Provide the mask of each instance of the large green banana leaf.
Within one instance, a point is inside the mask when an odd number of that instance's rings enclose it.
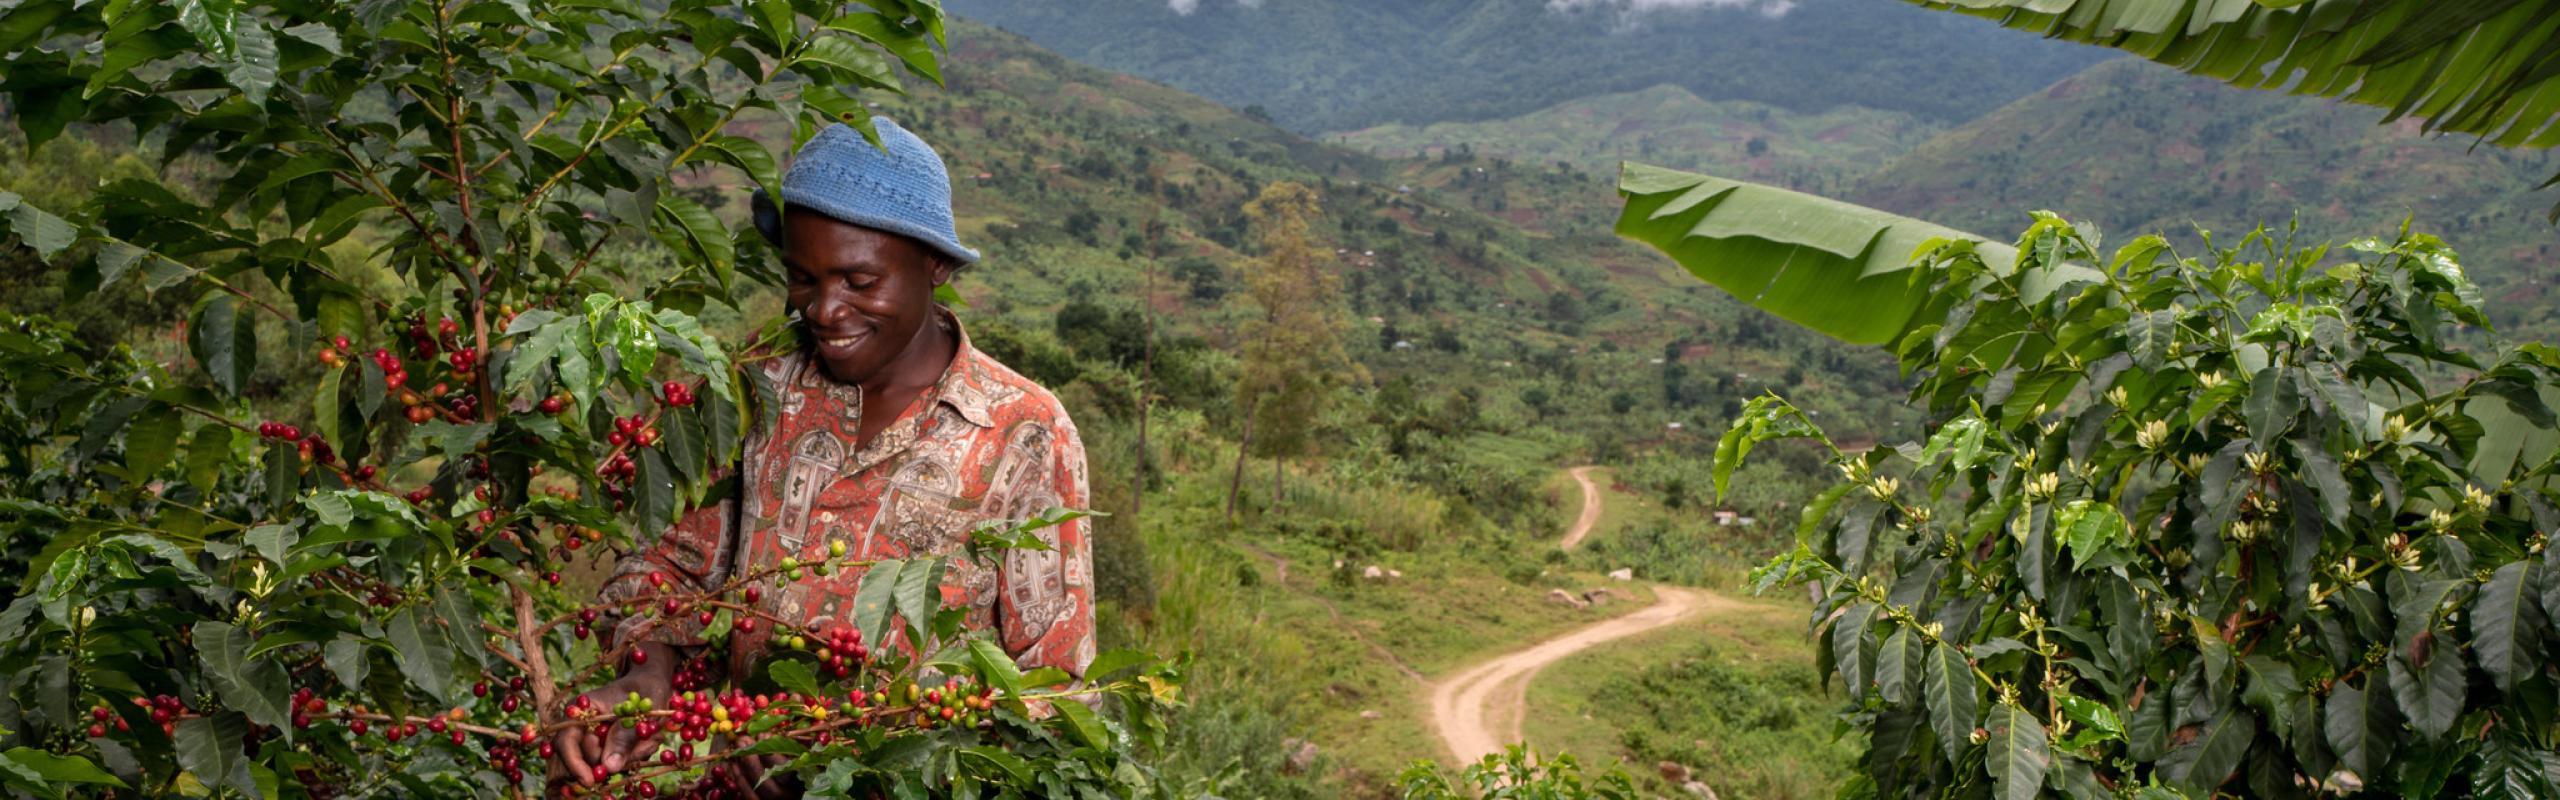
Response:
[[[2007,27],[2043,33],[2051,37],[2121,49],[2176,68],[2251,88],[2281,89],[2386,108],[2394,119],[2408,114],[2423,117],[2429,130],[2477,135],[2502,146],[2549,147],[2560,143],[2560,126],[2549,125],[2560,111],[2560,3],[2552,0],[1906,0],[1915,4],[1989,18]]]
[[[1620,189],[1626,201],[1616,232],[1661,250],[1693,274],[1756,307],[1835,338],[1858,344],[1883,344],[1899,338],[1922,313],[1927,287],[1912,280],[1911,258],[1923,244],[1936,239],[1972,240],[1992,269],[2005,272],[2016,262],[2016,249],[1960,231],[1851,204],[1779,188],[1628,162],[1623,165]],[[2067,279],[2097,279],[2095,272],[2068,268],[2036,273],[2040,280],[2027,288],[2038,297]]]

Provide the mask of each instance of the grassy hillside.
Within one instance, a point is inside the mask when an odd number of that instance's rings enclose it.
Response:
[[[1518,117],[1478,122],[1438,122],[1425,125],[1387,124],[1325,137],[1329,141],[1387,156],[1436,155],[1456,149],[1535,163],[1563,161],[1594,174],[1613,174],[1621,160],[1632,160],[1781,185],[1819,193],[1837,193],[1944,130],[1944,125],[1913,114],[1847,106],[1810,114],[1754,101],[1707,101],[1682,86],[1666,84],[1637,91],[1572,100]]]
[[[2406,219],[2454,244],[2488,297],[2491,316],[2507,333],[2549,338],[2560,333],[2559,300],[2546,273],[2560,235],[2544,218],[2557,196],[2534,188],[2560,168],[2560,157],[2548,152],[2473,146],[2468,138],[2423,137],[2412,121],[2378,126],[2379,110],[2268,92],[2243,91],[2136,60],[2105,63],[1945,134],[1871,177],[1850,200],[1988,235],[2019,228],[2028,210],[2048,209],[2095,222],[2120,240],[2137,232],[2162,231],[2191,244],[2196,225],[2215,232],[2227,243],[2258,222],[2280,227],[2298,215],[2309,241],[2378,234]]]
[[[1043,0],[952,0],[953,12],[1014,30],[1079,60],[1161,80],[1239,108],[1260,106],[1274,119],[1300,131],[1350,130],[1391,122],[1418,123],[1510,118],[1568,100],[1673,83],[1709,99],[1755,100],[1811,113],[1845,105],[1902,111],[1949,121],[1969,119],[2110,54],[2016,36],[1984,22],[1875,0],[1800,0],[1796,2],[1723,2],[1682,10],[1651,2],[1638,13],[1624,0],[1293,0],[1289,2],[1185,1],[1186,14],[1165,0],[1095,0],[1062,4]]]

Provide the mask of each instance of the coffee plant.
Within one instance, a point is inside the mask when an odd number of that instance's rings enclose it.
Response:
[[[0,318],[0,574],[21,575],[0,615],[0,789],[36,797],[614,796],[721,796],[743,792],[737,759],[773,762],[815,796],[1147,795],[1160,790],[1135,752],[1158,739],[1181,669],[1132,653],[1104,653],[1081,680],[1053,669],[1027,673],[940,603],[940,559],[868,562],[819,549],[714,586],[600,607],[571,575],[646,542],[686,509],[717,501],[743,436],[764,414],[752,365],[798,343],[778,320],[737,347],[711,336],[699,314],[777,281],[766,243],[732,231],[674,180],[716,168],[773,190],[779,158],[753,131],[798,143],[835,120],[868,126],[859,91],[896,89],[900,71],[937,81],[943,15],[933,0],[504,0],[175,0],[23,0],[0,4],[0,94],[31,148],[64,134],[128,138],[179,177],[112,181],[75,208],[46,209],[0,190],[0,232],[79,292],[135,284],[187,310],[183,335],[130,343],[81,340],[47,318]],[[750,674],[707,654],[678,667],[676,697],[599,704],[580,698],[646,653],[597,634],[630,617],[705,622],[714,639],[766,626],[784,645]],[[851,628],[801,630],[759,604],[772,585],[843,569],[865,569]],[[634,731],[654,749],[611,774],[564,775],[550,742],[579,728]],[[959,558],[1040,543],[1026,532],[1074,516],[1065,510],[983,531]]]
[[[1843,478],[1803,508],[1797,547],[1758,571],[1760,585],[1811,583],[1819,665],[1847,688],[1846,725],[1864,741],[1863,772],[1844,797],[2503,797],[2560,795],[2560,675],[2560,549],[2551,548],[2560,350],[2495,340],[2452,250],[2422,233],[2310,248],[2264,231],[2190,258],[2147,236],[2102,259],[2096,236],[2041,214],[2011,264],[1989,264],[1971,243],[1940,240],[1923,247],[1912,273],[1931,299],[1918,324],[1892,346],[1936,421],[1925,440],[1852,454],[1831,446],[1807,415],[1775,396],[1754,400],[1719,444],[1717,491],[1757,443],[1806,436],[1828,449]]]
[[[1479,797],[1485,800],[1633,800],[1640,796],[1625,772],[1614,768],[1601,774],[1586,776],[1579,760],[1567,752],[1542,759],[1524,745],[1515,743],[1501,753],[1487,754],[1474,763],[1463,765],[1452,778],[1437,761],[1417,760],[1398,775],[1399,796],[1407,800],[1458,800]]]

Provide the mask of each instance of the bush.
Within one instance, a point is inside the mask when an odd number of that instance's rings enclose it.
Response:
[[[854,562],[835,552],[749,571],[724,586],[599,608],[562,587],[585,549],[636,547],[688,506],[711,500],[760,408],[741,366],[791,345],[781,324],[742,344],[710,337],[697,314],[774,278],[757,236],[734,233],[674,186],[668,172],[722,164],[770,190],[778,160],[767,144],[730,132],[750,117],[805,135],[831,119],[868,120],[851,87],[893,86],[892,58],[931,78],[943,19],[933,2],[702,2],[28,2],[0,9],[0,66],[14,119],[34,147],[74,124],[115,127],[204,169],[203,184],[127,177],[61,214],[0,191],[0,223],[28,253],[69,273],[62,287],[141,287],[186,313],[186,360],[171,368],[45,319],[0,317],[0,564],[20,575],[0,624],[0,787],[26,795],[515,796],[542,791],[549,738],[588,725],[663,728],[688,743],[608,778],[607,792],[627,797],[715,789],[712,770],[740,752],[781,755],[818,796],[1153,791],[1134,748],[1156,740],[1179,667],[1105,653],[1077,688],[1054,669],[1027,675],[938,606],[941,560]],[[748,682],[726,686],[709,662],[684,665],[676,702],[596,708],[573,700],[634,654],[597,645],[595,627],[618,615],[705,618],[714,638],[766,624],[804,643]],[[849,629],[801,630],[756,608],[760,583],[865,568],[862,609]],[[341,263],[329,246],[370,225],[385,244],[363,263]],[[846,637],[874,643],[901,628],[917,651],[869,653]],[[979,542],[1009,548],[1051,517]]]
[[[1844,717],[1864,741],[1863,774],[1842,796],[2276,796],[2369,791],[2414,797],[2551,797],[2554,729],[2560,554],[2546,539],[2560,523],[2552,487],[2560,351],[2541,344],[2464,347],[2494,340],[2452,251],[2428,235],[2357,240],[2338,250],[2302,248],[2258,232],[2235,247],[2184,259],[2147,236],[2102,259],[2092,237],[2041,214],[2013,271],[1984,263],[1968,244],[1940,242],[1921,257],[1936,312],[1896,346],[1920,401],[1941,417],[1927,441],[1831,457],[1845,479],[1812,500],[1797,548],[1765,568],[1763,582],[1814,581],[1821,669],[1841,678],[1853,700]],[[1717,484],[1762,439],[1821,434],[1784,400],[1755,399],[1718,449]]]

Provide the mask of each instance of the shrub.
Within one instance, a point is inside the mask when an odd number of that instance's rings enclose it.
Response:
[[[0,787],[26,794],[518,796],[541,791],[549,738],[585,725],[664,728],[669,750],[609,778],[605,791],[627,797],[712,789],[710,769],[741,753],[785,756],[815,795],[1150,792],[1134,748],[1155,738],[1178,668],[1105,653],[1079,687],[1054,670],[1028,674],[938,606],[939,560],[857,562],[823,551],[744,574],[724,586],[599,608],[561,588],[581,549],[640,545],[683,509],[726,491],[717,479],[761,410],[741,369],[792,341],[780,324],[735,347],[707,335],[695,314],[774,276],[756,235],[734,233],[674,186],[670,172],[720,164],[773,189],[778,159],[767,145],[734,132],[764,121],[797,138],[834,119],[868,124],[853,87],[892,88],[894,58],[913,74],[937,77],[942,18],[934,2],[549,2],[29,1],[0,8],[0,65],[15,121],[35,147],[77,124],[130,133],[161,156],[200,162],[203,184],[127,177],[60,214],[0,191],[0,223],[32,254],[73,273],[65,287],[141,285],[186,312],[187,363],[167,367],[43,319],[0,318],[0,528],[17,598],[0,612]],[[596,708],[572,699],[634,655],[591,636],[603,616],[707,617],[714,637],[767,624],[801,642],[749,681],[726,687],[709,662],[686,665],[676,702]],[[846,568],[868,569],[851,629],[798,630],[756,608],[760,584]],[[360,264],[340,261],[327,248],[370,225],[386,243]],[[979,542],[1003,549],[1064,512]],[[917,652],[865,651],[896,628]],[[286,362],[317,377],[285,384],[272,367]]]
[[[1814,582],[1821,669],[1842,679],[1852,700],[1844,718],[1864,741],[1863,774],[1842,796],[2282,796],[2369,791],[2405,796],[2550,797],[2560,580],[2555,580],[2552,401],[2560,352],[2541,344],[2465,347],[2495,341],[2451,249],[2424,234],[2305,249],[2262,232],[2188,259],[2146,236],[2102,259],[2093,237],[2041,214],[2013,271],[1985,263],[1969,244],[1936,242],[1920,258],[1934,311],[1895,347],[1922,403],[1940,419],[1926,441],[1831,457],[1844,478],[1807,507],[1797,547],[1763,569],[1762,583]],[[1754,399],[1718,448],[1717,487],[1759,440],[1821,434],[1782,399]]]

